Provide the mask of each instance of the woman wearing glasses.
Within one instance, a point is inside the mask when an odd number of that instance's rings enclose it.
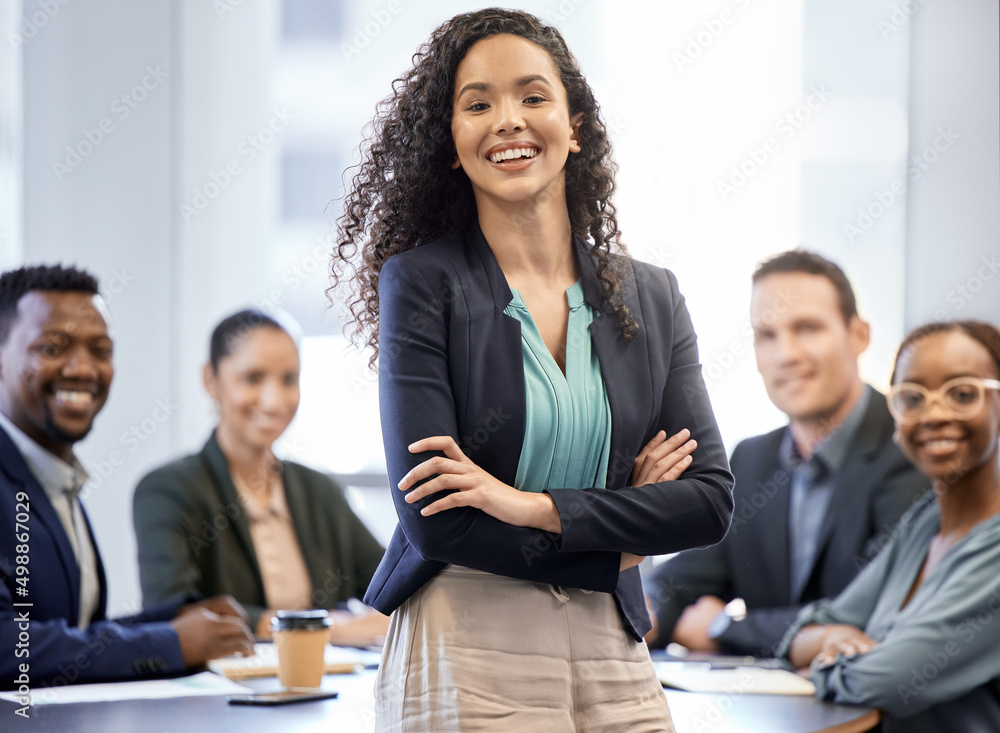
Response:
[[[897,424],[896,440],[912,462],[932,480],[933,488],[900,520],[891,543],[836,599],[806,606],[780,648],[798,668],[811,665],[811,677],[821,698],[879,708],[886,713],[882,731],[1000,731],[1000,462],[997,457],[1000,422],[1000,332],[990,324],[966,321],[930,324],[914,331],[902,342],[896,360],[888,402]]]

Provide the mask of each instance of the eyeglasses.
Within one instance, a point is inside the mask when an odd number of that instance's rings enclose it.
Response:
[[[930,390],[916,383],[906,382],[894,385],[887,396],[889,410],[898,422],[905,423],[915,422],[928,409],[933,400],[937,400],[950,412],[955,419],[969,419],[979,414],[985,402],[985,389],[1000,390],[1000,380],[972,377],[958,377],[947,382],[935,390]]]

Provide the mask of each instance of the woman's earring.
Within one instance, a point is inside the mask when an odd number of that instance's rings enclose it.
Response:
[[[898,428],[892,433],[892,440],[897,446],[900,445],[901,437],[900,430],[899,432]]]

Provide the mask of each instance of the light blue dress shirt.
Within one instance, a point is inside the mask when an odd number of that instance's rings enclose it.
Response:
[[[570,308],[566,342],[565,376],[546,346],[520,294],[512,288],[513,298],[503,312],[521,322],[523,364],[525,373],[526,417],[525,433],[514,485],[520,490],[538,492],[553,488],[605,488],[611,440],[611,413],[597,355],[592,349],[589,328],[595,315],[591,307],[585,303],[580,281],[565,290]]]

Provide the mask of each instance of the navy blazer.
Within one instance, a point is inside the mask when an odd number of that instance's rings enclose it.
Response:
[[[723,542],[711,548],[681,553],[658,566],[648,589],[659,621],[659,647],[667,643],[684,608],[704,595],[715,595],[726,601],[743,597],[749,610],[745,619],[732,622],[717,640],[726,653],[771,656],[800,609],[808,602],[837,596],[888,541],[900,516],[931,487],[928,479],[911,464],[892,441],[894,426],[884,395],[869,387],[869,399],[865,414],[846,452],[821,529],[810,575],[799,596],[792,593],[788,526],[791,477],[778,463],[779,448],[788,426],[742,441],[732,453],[732,469],[736,479],[735,496],[737,503],[730,532]]]
[[[54,507],[7,433],[0,427],[0,627],[0,688],[18,687],[22,664],[28,664],[29,687],[35,692],[42,686],[180,672],[185,668],[177,634],[169,624],[180,604],[180,600],[131,617],[106,620],[106,587],[104,571],[88,519],[87,526],[95,549],[100,589],[99,605],[87,629],[79,629],[80,573],[72,546]],[[27,573],[18,574],[18,566],[27,567]]]
[[[619,573],[620,553],[661,554],[718,542],[727,531],[732,511],[732,477],[701,373],[694,329],[673,275],[665,270],[623,257],[625,302],[639,327],[633,340],[624,341],[617,316],[605,311],[594,263],[579,240],[574,243],[586,302],[598,313],[589,329],[607,389],[613,426],[606,488],[573,488],[549,490],[561,518],[562,534],[508,525],[475,508],[455,508],[426,518],[419,513],[434,497],[408,504],[396,485],[409,470],[430,456],[408,453],[408,444],[433,435],[452,435],[472,461],[506,484],[514,483],[525,431],[525,391],[520,322],[503,312],[513,294],[479,227],[392,257],[385,264],[379,277],[380,409],[388,473],[399,524],[364,600],[384,613],[390,613],[449,562],[513,578],[612,593],[637,640],[650,628],[638,567]],[[637,487],[628,486],[635,456],[661,428],[670,435],[688,427],[699,444],[692,464],[679,480]]]

